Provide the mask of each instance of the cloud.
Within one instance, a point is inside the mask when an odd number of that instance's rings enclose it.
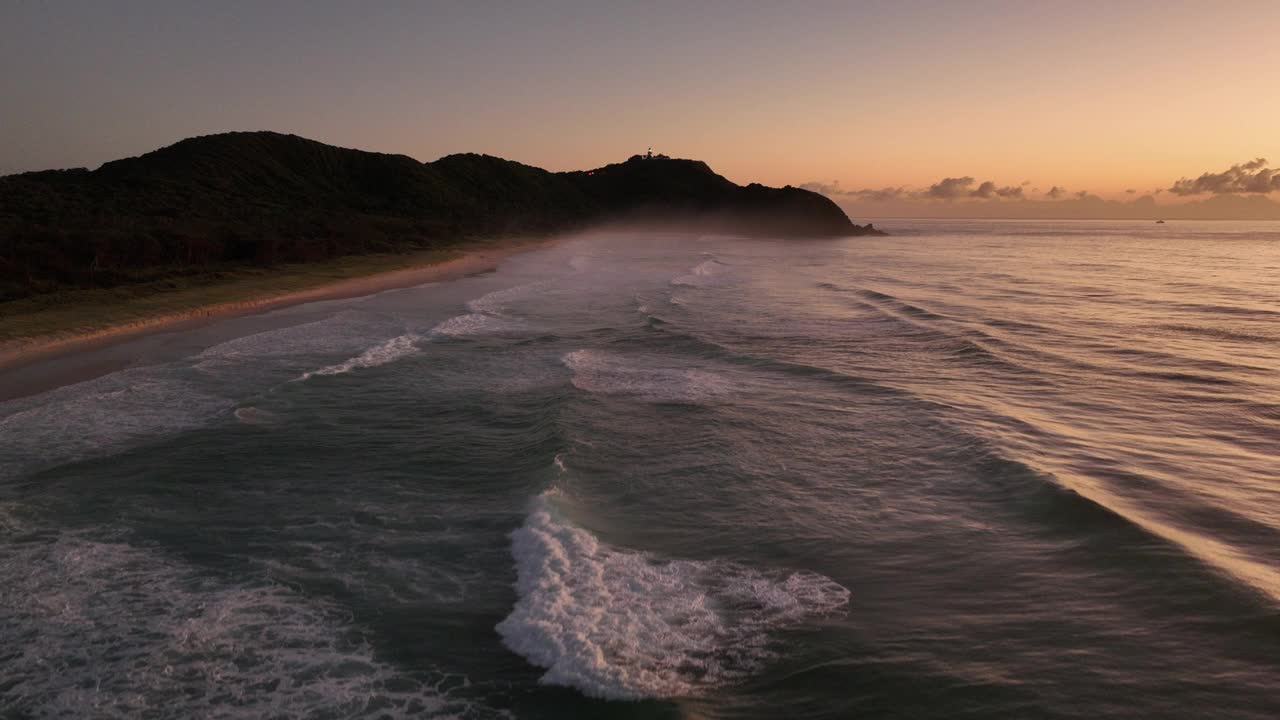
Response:
[[[990,181],[984,181],[977,189],[974,190],[969,194],[973,197],[990,198],[996,195],[997,188],[994,182]]]
[[[1280,191],[1280,171],[1267,168],[1268,162],[1265,158],[1257,158],[1251,161],[1234,165],[1226,171],[1215,173],[1204,173],[1195,179],[1181,178],[1167,190],[1172,193],[1181,196],[1205,194],[1252,193],[1267,193]]]
[[[835,195],[844,194],[844,190],[840,186],[838,181],[834,181],[830,184],[816,181],[804,183],[798,186],[802,189],[830,196]]]
[[[920,194],[923,197],[939,199],[953,199],[968,196],[973,192],[970,188],[976,180],[970,176],[962,177],[948,177],[932,185]]]
[[[837,180],[830,182],[814,181],[801,184],[800,188],[833,197],[841,196],[876,202],[886,202],[896,200],[952,200],[972,198],[989,200],[996,199],[1025,200],[1024,186],[1030,183],[1024,180],[1021,186],[1000,186],[992,181],[985,181],[975,186],[976,180],[973,176],[945,177],[923,190],[913,190],[906,186],[887,186],[880,188],[844,189]]]
[[[974,187],[976,180],[970,175],[960,177],[947,177],[931,185],[925,190],[911,193],[907,193],[905,188],[896,188],[897,197],[907,196],[917,199],[933,199],[950,200],[966,198],[991,199],[1023,199],[1023,188],[1019,186],[999,186],[993,181],[984,181]]]
[[[1019,186],[998,186],[994,181],[985,181],[974,187],[976,180],[973,176],[945,177],[922,191],[911,191],[906,186],[848,191],[845,194],[868,200],[883,201],[898,199],[951,200],[970,198],[985,199],[1024,199],[1024,189]]]
[[[994,217],[1044,219],[1071,217],[1081,218],[1132,219],[1204,219],[1227,218],[1269,220],[1280,220],[1280,201],[1263,194],[1218,194],[1199,199],[1174,198],[1167,191],[1164,195],[1170,202],[1160,203],[1154,194],[1119,195],[1120,199],[1106,199],[1088,192],[1079,193],[1057,187],[1054,199],[1038,191],[1027,190],[1023,199],[1012,201],[996,197],[984,199],[965,196],[956,199],[942,200],[927,197],[925,190],[889,188],[898,197],[882,203],[859,199],[858,192],[871,193],[880,191],[845,191],[838,201],[854,216],[880,213],[886,217],[989,218]],[[980,183],[969,185],[969,192],[976,190]]]
[[[1028,201],[1030,196],[1054,200],[1102,201],[1099,197],[1087,191],[1070,192],[1062,186],[1053,185],[1042,194],[1038,188],[1031,187],[1031,181],[1025,180],[1018,185],[1002,186],[991,180],[978,182],[974,176],[965,175],[943,178],[923,189],[914,189],[907,186],[887,186],[879,188],[845,189],[837,181],[825,182],[817,181],[801,184],[801,188],[830,196],[882,203],[898,201],[956,201],[971,200],[994,201],[1009,200]],[[1264,194],[1280,191],[1280,169],[1269,168],[1266,158],[1258,158],[1237,164],[1220,173],[1204,173],[1193,179],[1183,177],[1167,188],[1156,188],[1146,194],[1157,196],[1164,193],[1181,196],[1199,195]],[[1136,198],[1143,194],[1134,187],[1123,192]]]
[[[801,184],[799,188],[830,196],[845,196],[874,201],[887,201],[909,197],[913,194],[904,186],[897,187],[887,186],[882,188],[848,189],[842,188],[838,180],[830,183],[815,181]]]
[[[906,187],[885,187],[878,189],[864,189],[855,191],[851,191],[847,194],[868,200],[877,201],[887,201],[902,198],[910,194]]]
[[[989,199],[994,197],[1007,198],[1022,198],[1023,194],[1023,189],[1018,186],[1010,186],[1000,187],[991,181],[985,181],[979,185],[979,187],[971,192],[969,196],[978,198]]]

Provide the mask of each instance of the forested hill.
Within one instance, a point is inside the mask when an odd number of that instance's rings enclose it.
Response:
[[[311,261],[351,254],[443,247],[471,236],[575,230],[608,220],[750,235],[827,236],[878,234],[871,226],[857,226],[829,199],[803,189],[737,185],[714,173],[704,162],[638,157],[591,171],[556,173],[490,156],[459,153],[426,164],[408,157],[340,148],[294,136],[268,132],[239,132],[192,138],[138,157],[110,162],[93,171],[83,169],[36,172],[0,177],[0,301],[69,287],[106,286],[239,266]]]

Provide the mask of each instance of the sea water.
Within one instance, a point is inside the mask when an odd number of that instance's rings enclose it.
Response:
[[[127,369],[0,405],[0,713],[6,717],[909,718],[1280,717],[1280,223],[882,221],[892,237],[815,240],[601,232],[515,257],[495,273],[352,300],[318,303],[149,339]]]

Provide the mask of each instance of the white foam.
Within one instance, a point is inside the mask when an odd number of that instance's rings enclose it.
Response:
[[[727,393],[732,387],[721,375],[701,369],[682,367],[660,359],[595,350],[579,350],[566,354],[562,359],[563,363],[573,371],[572,384],[579,389],[597,394],[630,396],[654,402],[687,403],[699,403]]]
[[[471,313],[451,318],[440,323],[431,330],[431,335],[441,335],[451,337],[466,337],[511,331],[517,327],[514,322],[488,314],[480,313]]]
[[[276,329],[236,338],[206,349],[195,358],[197,370],[215,371],[228,366],[235,370],[262,364],[267,361],[293,364],[309,356],[330,355],[336,352],[357,352],[370,343],[370,329],[377,330],[380,324],[387,324],[386,319],[366,312],[347,310],[313,322]]]
[[[672,284],[698,287],[707,284],[715,278],[725,273],[728,268],[727,265],[713,258],[708,258],[690,270],[688,274],[681,275],[672,280]]]
[[[331,356],[336,351],[358,352],[370,344],[369,333],[388,320],[365,312],[345,311],[319,321],[237,338],[206,349],[194,358],[170,364],[126,369],[36,396],[0,404],[0,479],[61,464],[110,455],[141,444],[205,426],[233,412],[239,398],[294,376],[307,367],[316,367],[316,356]],[[385,346],[374,347],[342,364],[322,369],[320,375],[388,361],[410,349],[408,340],[397,338]]]
[[[332,358],[335,353],[359,353],[370,345],[370,332],[382,332],[395,322],[381,315],[357,311],[344,311],[310,323],[239,337],[209,348],[193,358],[165,365],[131,368],[27,398],[0,404],[0,479],[70,462],[113,454],[149,441],[171,436],[209,424],[232,413],[239,400],[318,365],[317,358]],[[386,347],[372,348],[346,362],[352,367],[379,363],[408,348],[399,338]],[[345,364],[326,368],[323,372],[339,372]]]
[[[736,563],[657,559],[646,554],[609,547],[590,533],[559,518],[550,493],[537,497],[525,524],[512,534],[512,552],[516,562],[518,600],[510,615],[496,627],[507,647],[545,671],[539,682],[576,688],[588,696],[613,700],[690,696],[756,673],[777,654],[772,631],[844,609],[850,592],[830,579],[811,572],[763,572]]]
[[[450,318],[442,322],[432,329],[430,334],[451,337],[465,337],[523,331],[527,324],[510,314],[510,307],[533,296],[542,294],[549,281],[541,281],[494,291],[466,303],[469,313]]]
[[[202,390],[182,378],[173,367],[150,367],[126,370],[36,396],[0,404],[0,478],[14,476],[44,467],[112,454],[146,441],[173,435],[205,425],[224,413],[234,404],[231,400]]]
[[[692,271],[694,275],[705,277],[720,274],[726,266],[722,263],[714,258],[710,258],[697,265]]]
[[[233,414],[242,423],[248,425],[270,425],[277,422],[277,417],[275,413],[252,406],[244,406],[236,409]]]
[[[415,343],[418,339],[417,335],[407,334],[393,338],[368,349],[357,356],[340,363],[305,373],[298,380],[305,380],[315,376],[322,376],[343,374],[359,368],[367,368],[381,366],[415,353],[417,349]]]
[[[540,281],[491,292],[477,299],[468,302],[467,306],[473,313],[499,315],[506,311],[509,307],[517,302],[542,293],[549,281]]]
[[[65,535],[54,542],[10,544],[0,548],[4,582],[0,589],[0,642],[5,654],[5,681],[0,704],[21,716],[126,718],[148,716],[244,718],[342,716],[441,717],[470,709],[441,690],[445,675],[411,675],[377,659],[342,610],[275,585],[226,585],[155,553],[117,542],[103,542]]]

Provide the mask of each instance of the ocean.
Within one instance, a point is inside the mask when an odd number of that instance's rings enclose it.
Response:
[[[674,234],[598,233],[512,257],[496,272],[351,300],[316,303],[146,338],[109,350],[128,367],[79,383],[0,404],[0,716],[8,718],[1258,718],[1280,718],[1280,223],[935,221],[879,221],[892,237],[768,240]]]

